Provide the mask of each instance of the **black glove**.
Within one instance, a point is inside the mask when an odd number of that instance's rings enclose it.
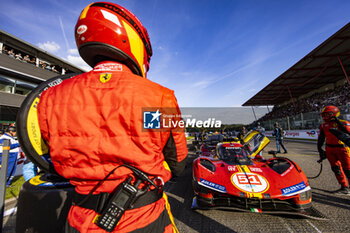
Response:
[[[326,152],[324,150],[320,150],[319,153],[320,159],[316,162],[321,163],[324,159],[328,158],[326,156]]]

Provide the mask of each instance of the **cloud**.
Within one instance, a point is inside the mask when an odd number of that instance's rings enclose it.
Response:
[[[70,49],[69,48],[68,53],[74,55],[78,55],[79,53],[77,49]]]
[[[53,53],[59,50],[60,49],[60,45],[53,41],[48,41],[44,43],[39,43],[38,46],[42,49],[49,52]]]
[[[198,82],[197,82],[193,84],[193,87],[200,88],[202,89],[207,87],[213,82],[209,80],[203,80]]]
[[[77,66],[86,71],[90,71],[92,69],[81,57],[77,56],[68,55],[67,59],[68,61],[69,62]]]

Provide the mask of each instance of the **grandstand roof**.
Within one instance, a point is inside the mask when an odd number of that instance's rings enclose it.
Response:
[[[244,103],[243,106],[278,105],[290,100],[291,98],[295,99],[311,91],[316,90],[328,84],[333,83],[346,78],[350,84],[349,78],[350,74],[350,22],[295,64],[265,87],[254,96]],[[345,74],[343,68],[347,67],[347,74]]]

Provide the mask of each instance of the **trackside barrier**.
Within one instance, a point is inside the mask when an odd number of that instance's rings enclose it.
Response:
[[[317,140],[319,133],[319,129],[310,129],[308,130],[285,130],[284,139],[289,139],[304,140],[317,141]],[[273,131],[266,131],[265,134],[268,137],[275,137],[271,134],[273,134]]]
[[[3,141],[2,150],[3,148],[2,156],[2,160],[0,172],[0,225],[0,233],[2,232],[3,226],[3,222],[4,208],[5,200],[6,188],[7,174],[9,157],[10,145],[10,140],[6,139]]]

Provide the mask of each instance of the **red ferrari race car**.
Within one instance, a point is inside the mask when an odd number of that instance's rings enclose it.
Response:
[[[327,219],[324,215],[312,207],[312,201],[311,188],[306,176],[299,166],[288,158],[280,157],[275,157],[267,160],[257,154],[270,142],[268,138],[258,132],[253,131],[244,138],[244,145],[236,142],[225,142],[217,144],[215,156],[206,157],[202,155],[193,161],[193,188],[195,194],[192,205],[192,209],[227,209],[251,212],[256,212],[272,214],[278,214],[297,215],[315,219]]]
[[[217,144],[223,141],[223,135],[219,134],[209,134],[204,136],[204,139],[201,146],[200,147],[200,153],[203,157],[204,156],[210,157],[215,156],[215,152],[216,146]]]

